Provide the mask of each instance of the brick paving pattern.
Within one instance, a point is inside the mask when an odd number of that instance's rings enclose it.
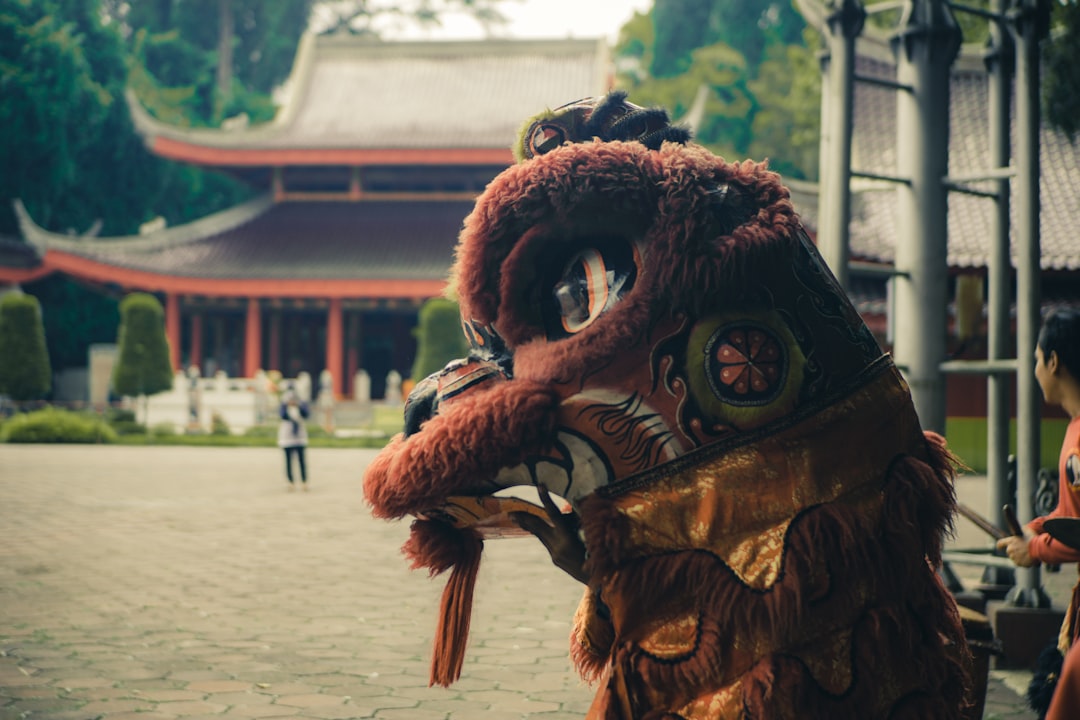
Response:
[[[372,520],[361,498],[360,477],[372,450],[309,450],[310,492],[286,492],[281,455],[276,449],[0,445],[0,720],[141,720],[378,718],[382,720],[569,720],[583,717],[593,693],[574,674],[567,656],[569,623],[581,592],[578,585],[553,567],[538,541],[517,539],[488,542],[478,581],[471,640],[462,679],[450,689],[427,688],[429,651],[442,580],[409,570],[399,552],[408,524]],[[993,672],[985,718],[1028,720],[1034,717],[1007,683],[1023,687],[1026,674]]]

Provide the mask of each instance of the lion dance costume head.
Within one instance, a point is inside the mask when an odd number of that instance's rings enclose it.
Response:
[[[755,162],[730,163],[689,142],[689,132],[671,125],[663,110],[639,108],[617,93],[546,112],[528,123],[515,150],[519,162],[491,182],[464,223],[452,279],[472,353],[418,384],[406,406],[406,431],[391,441],[365,472],[364,491],[379,518],[416,517],[405,552],[434,575],[452,567],[433,659],[432,683],[449,684],[460,674],[472,589],[486,526],[497,524],[502,507],[493,494],[515,485],[542,484],[568,501],[579,518],[589,580],[571,638],[571,654],[582,676],[600,684],[589,718],[954,718],[964,705],[966,647],[956,609],[935,572],[955,504],[952,461],[940,436],[922,432],[906,386],[829,272],[803,229],[778,176]]]

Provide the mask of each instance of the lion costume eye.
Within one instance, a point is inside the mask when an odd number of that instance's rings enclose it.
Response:
[[[544,154],[566,142],[566,133],[564,129],[554,124],[538,124],[533,130],[528,140],[529,144],[529,148],[534,155],[540,155]]]
[[[617,240],[603,243],[575,252],[563,266],[560,274],[550,286],[551,298],[544,312],[545,332],[550,341],[576,334],[591,326],[595,321],[616,304],[632,289],[637,276],[637,249],[624,242]]]

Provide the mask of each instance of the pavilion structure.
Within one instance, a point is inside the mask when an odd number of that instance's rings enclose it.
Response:
[[[510,147],[526,116],[611,89],[607,44],[598,39],[393,42],[335,35],[303,37],[278,116],[268,125],[227,129],[185,129],[152,119],[133,96],[128,98],[135,124],[150,151],[162,157],[227,173],[262,191],[253,201],[184,225],[158,229],[133,237],[75,237],[41,228],[17,205],[22,233],[37,254],[36,260],[0,266],[0,282],[27,283],[56,272],[112,293],[154,292],[163,302],[174,368],[198,367],[205,376],[223,370],[230,376],[253,377],[259,369],[281,371],[286,377],[330,371],[336,396],[352,395],[351,381],[359,368],[369,372],[372,397],[380,397],[389,370],[408,376],[416,346],[412,332],[421,303],[443,292],[458,233],[480,190],[513,160]]]

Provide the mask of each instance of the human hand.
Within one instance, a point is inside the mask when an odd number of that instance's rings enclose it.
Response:
[[[510,513],[510,517],[517,526],[535,535],[547,549],[555,565],[582,583],[588,584],[589,576],[585,569],[586,549],[579,535],[579,518],[574,512],[563,513],[558,509],[545,486],[540,483],[537,487],[540,499],[548,516],[550,523],[531,513],[518,511]]]
[[[996,544],[997,550],[1004,550],[1012,562],[1020,567],[1034,567],[1040,563],[1029,555],[1029,541],[1035,535],[1025,527],[1023,536],[1017,536],[1015,535],[999,539]]]

